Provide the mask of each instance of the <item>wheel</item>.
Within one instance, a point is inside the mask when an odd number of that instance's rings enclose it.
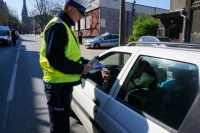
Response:
[[[98,44],[94,44],[93,48],[95,49],[99,49],[100,47],[100,45]]]

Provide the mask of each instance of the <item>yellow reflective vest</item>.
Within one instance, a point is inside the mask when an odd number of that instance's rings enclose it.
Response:
[[[80,74],[66,74],[61,72],[57,70],[51,66],[50,65],[46,57],[46,46],[45,35],[45,31],[53,24],[57,22],[63,23],[66,29],[66,30],[68,37],[68,41],[65,48],[65,55],[69,60],[73,60],[75,62],[79,61],[81,57],[80,46],[79,48],[78,40],[74,33],[70,29],[67,25],[66,23],[56,17],[54,17],[47,25],[45,28],[43,37],[42,42],[40,53],[40,65],[43,70],[43,75],[44,73],[43,79],[45,82],[52,83],[66,83],[75,82],[80,80]],[[81,60],[79,63],[82,64]]]

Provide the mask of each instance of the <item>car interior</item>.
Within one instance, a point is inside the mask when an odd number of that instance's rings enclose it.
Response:
[[[99,63],[94,65],[92,70],[88,73],[87,78],[93,82],[97,87],[98,88],[107,93],[109,93],[117,77],[124,65],[131,55],[126,53],[109,53],[104,56],[99,58]],[[108,70],[109,72],[109,76],[105,78],[105,76],[103,79],[102,72],[102,71],[104,68]]]
[[[165,59],[153,59],[152,57],[146,58],[140,57],[132,68],[119,93],[117,99],[129,107],[138,112],[145,117],[149,115],[153,118],[162,122],[176,130],[179,128],[196,96],[198,91],[198,75],[194,75],[197,73],[197,67],[193,65],[180,62],[170,61],[161,61]],[[144,76],[143,72],[148,73],[148,75]],[[150,68],[144,68],[145,64]],[[155,78],[149,78],[153,76]]]
[[[87,77],[95,83],[98,87],[99,88],[108,93],[109,93],[111,88],[114,83],[114,82],[116,79],[122,68],[122,66],[112,65],[107,65],[103,67],[109,70],[107,71],[110,71],[110,78],[108,82],[106,83],[109,85],[105,85],[105,81],[104,83],[105,79],[102,76],[102,74],[101,69],[103,68],[99,69],[95,69],[97,70],[91,72],[91,70],[88,74]]]

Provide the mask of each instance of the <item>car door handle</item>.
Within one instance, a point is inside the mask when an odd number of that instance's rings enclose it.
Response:
[[[98,107],[100,105],[100,101],[98,99],[94,98],[93,101]]]

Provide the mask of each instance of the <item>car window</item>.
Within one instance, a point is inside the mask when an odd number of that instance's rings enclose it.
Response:
[[[133,66],[126,79],[117,97],[118,100],[126,105],[132,109],[150,118],[151,119],[155,119],[177,130],[180,126],[191,106],[198,92],[198,67],[192,64],[169,60],[157,58],[152,57],[140,56],[136,62]]]
[[[114,39],[118,39],[120,37],[116,35],[111,35],[111,38]]]
[[[93,69],[89,72],[88,79],[94,83],[94,84],[98,86],[98,88],[106,92],[106,93],[110,93],[109,92],[117,77],[123,67],[131,55],[132,54],[126,53],[113,52],[106,54],[98,59],[101,61],[100,62],[95,64],[94,63]],[[102,71],[108,71],[110,76],[104,77],[103,78]]]
[[[111,35],[106,35],[108,36],[104,36],[104,40],[107,40],[112,39]]]
[[[142,37],[142,41],[145,42],[158,42],[158,40],[156,38],[152,37]]]
[[[97,36],[92,39],[98,39],[96,40],[101,39],[104,37],[104,36],[105,35],[101,34]]]

